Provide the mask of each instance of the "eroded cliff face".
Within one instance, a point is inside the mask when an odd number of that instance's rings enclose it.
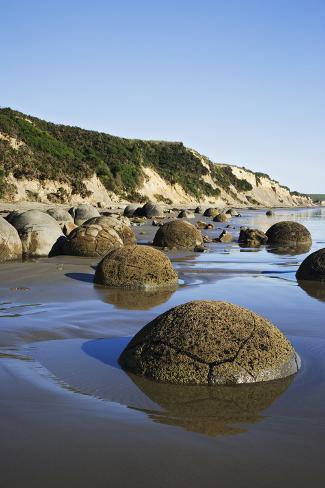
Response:
[[[267,207],[283,207],[312,206],[312,200],[305,196],[294,194],[277,182],[265,176],[257,176],[248,170],[234,166],[230,166],[232,173],[240,180],[245,180],[250,184],[252,189],[247,191],[240,191],[232,185],[225,189],[219,182],[215,180],[211,172],[201,177],[204,181],[210,184],[213,189],[219,189],[220,194],[216,196],[203,195],[199,200],[186,192],[180,184],[172,184],[165,180],[152,167],[142,167],[144,177],[141,185],[137,190],[142,197],[156,202],[178,205],[196,204],[221,206],[252,207],[262,206]],[[107,190],[95,173],[91,178],[82,180],[87,190],[87,195],[73,193],[69,184],[53,180],[29,180],[25,178],[16,179],[11,174],[5,179],[11,192],[1,200],[10,202],[37,201],[43,203],[68,203],[75,204],[86,202],[104,207],[120,203],[127,203],[126,199]]]
[[[76,204],[85,202],[104,207],[133,200],[143,201],[147,199],[157,202],[174,205],[200,204],[205,205],[245,207],[282,207],[309,206],[313,204],[311,198],[289,190],[263,173],[257,173],[234,165],[214,164],[206,157],[180,143],[157,141],[140,141],[123,139],[80,129],[52,124],[11,111],[2,110],[2,124],[6,129],[0,130],[0,200],[11,202],[67,203]],[[82,154],[76,150],[80,144],[84,145]],[[115,189],[110,192],[107,188]]]

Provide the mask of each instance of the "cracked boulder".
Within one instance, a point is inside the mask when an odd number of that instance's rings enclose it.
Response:
[[[320,282],[325,284],[325,248],[322,248],[306,257],[306,258],[302,263],[299,268],[296,274],[297,280],[302,280],[315,281]]]
[[[192,301],[169,310],[152,321],[136,334],[124,350],[119,359],[121,366],[128,371],[161,382],[177,384],[199,384],[204,385],[250,383],[279,379],[296,373],[300,365],[300,360],[292,345],[279,329],[262,317],[244,308],[226,302],[208,301]]]
[[[113,287],[119,287],[150,290],[160,288],[168,289],[177,287],[178,281],[178,276],[169,259],[163,252],[148,246],[135,245],[133,246],[126,246],[120,249],[115,250],[106,255],[98,265],[96,271],[94,279],[95,283]]]
[[[180,249],[193,250],[199,246],[202,246],[203,242],[202,234],[195,226],[188,222],[180,220],[173,220],[162,225],[158,230],[153,241],[153,245],[159,247],[165,247],[171,249]]]
[[[271,226],[266,233],[268,240],[268,245],[279,245],[292,246],[307,245],[312,243],[311,235],[307,228],[301,224],[297,222],[289,221],[282,221],[284,222],[279,222]]]
[[[131,244],[135,243],[135,236],[132,230],[122,222],[111,217],[96,217],[89,220],[71,232],[65,242],[63,250],[64,254],[88,257],[102,257],[114,249],[121,248],[125,244]]]

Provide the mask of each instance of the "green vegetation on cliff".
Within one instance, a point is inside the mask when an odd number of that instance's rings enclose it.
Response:
[[[231,186],[241,193],[252,190],[251,184],[244,179],[237,178],[228,165],[215,165],[205,157],[202,165],[202,156],[184,146],[182,142],[147,141],[122,138],[103,133],[50,123],[31,116],[27,116],[9,108],[2,108],[0,112],[0,198],[9,190],[4,183],[4,177],[10,174],[19,179],[23,177],[41,180],[52,179],[71,184],[74,193],[79,193],[83,196],[87,196],[87,190],[82,181],[96,173],[107,189],[130,199],[139,200],[137,190],[145,177],[141,168],[147,166],[157,171],[159,175],[170,183],[181,185],[185,191],[198,199],[202,196],[218,196],[222,189],[231,191]],[[216,184],[216,189],[203,178],[211,175]]]

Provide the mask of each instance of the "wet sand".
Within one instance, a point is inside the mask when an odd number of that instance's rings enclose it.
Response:
[[[162,487],[231,486],[323,486],[325,482],[324,456],[325,448],[325,286],[296,284],[295,273],[300,263],[310,251],[325,247],[325,209],[289,210],[277,210],[275,217],[267,218],[262,211],[241,211],[242,215],[205,233],[215,238],[228,224],[236,228],[230,230],[236,237],[241,224],[265,230],[277,220],[297,220],[307,226],[313,236],[313,247],[308,253],[295,254],[270,248],[251,249],[241,248],[236,244],[210,244],[208,253],[169,253],[180,279],[180,287],[174,292],[164,292],[145,295],[141,292],[128,292],[93,286],[92,280],[96,259],[62,256],[30,262],[1,264],[0,285],[0,422],[1,442],[0,453],[1,477],[5,487],[88,487],[157,486]],[[249,308],[273,321],[290,339],[302,359],[302,368],[298,374],[285,380],[258,385],[244,385],[233,387],[179,387],[157,384],[125,373],[118,367],[117,358],[128,339],[154,317],[173,306],[190,300],[203,298],[229,301]],[[157,228],[146,225],[135,228],[139,241],[145,243],[151,240]]]

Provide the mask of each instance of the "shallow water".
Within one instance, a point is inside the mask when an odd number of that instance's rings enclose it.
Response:
[[[231,231],[236,236],[241,224],[265,230],[278,220],[296,220],[307,226],[313,237],[312,249],[296,254],[289,250],[240,248],[237,244],[210,244],[208,253],[169,253],[182,283],[176,291],[147,294],[94,287],[92,280],[96,260],[61,256],[32,262],[0,264],[0,430],[1,436],[0,455],[1,477],[5,486],[18,487],[153,486],[262,486],[325,486],[323,459],[325,452],[325,287],[317,284],[296,284],[295,271],[308,252],[325,247],[325,209],[297,210],[277,210],[274,217],[269,218],[261,211],[243,211],[241,216],[205,233],[216,237],[227,224],[235,227]],[[298,374],[284,380],[262,384],[231,387],[183,387],[157,384],[122,371],[117,364],[118,355],[128,341],[142,326],[167,309],[193,299],[226,300],[252,309],[274,322],[292,341],[302,360],[302,367]],[[149,242],[157,229],[149,225],[137,229],[140,241]]]

